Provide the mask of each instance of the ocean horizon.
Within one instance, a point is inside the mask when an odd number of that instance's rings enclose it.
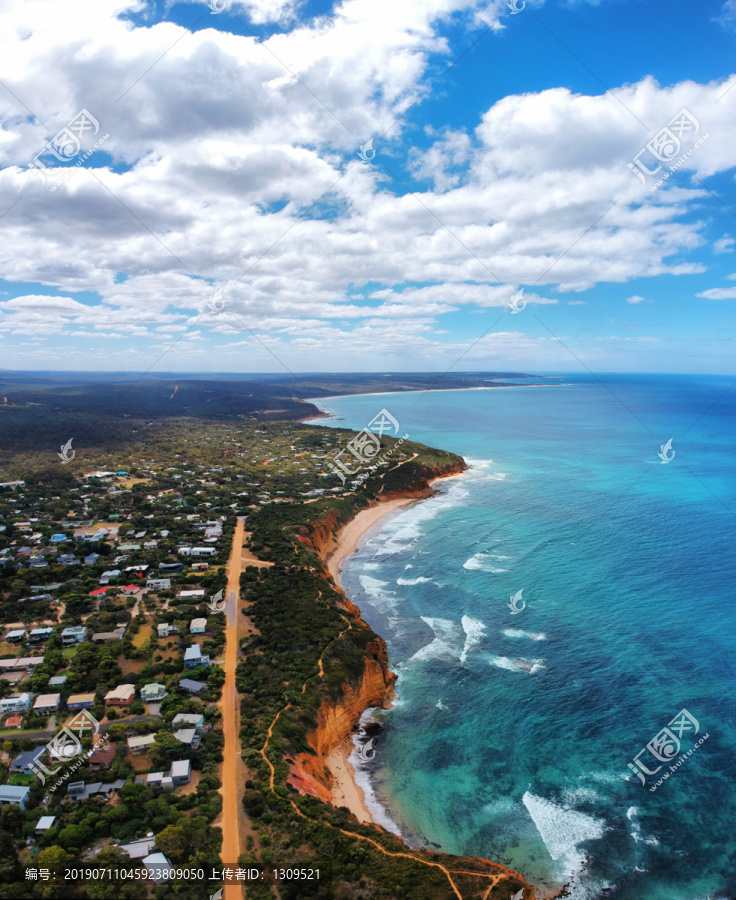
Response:
[[[736,897],[731,833],[736,804],[733,787],[734,681],[732,650],[736,621],[727,584],[734,565],[733,393],[727,376],[560,376],[561,385],[333,397],[312,401],[346,427],[361,430],[384,407],[413,441],[456,452],[470,467],[463,477],[438,483],[436,496],[391,515],[365,535],[359,550],[342,565],[342,587],[373,629],[386,640],[391,668],[399,675],[393,709],[365,714],[381,728],[370,763],[351,756],[375,819],[414,846],[485,857],[520,871],[544,896],[566,883],[574,900],[701,900]]]

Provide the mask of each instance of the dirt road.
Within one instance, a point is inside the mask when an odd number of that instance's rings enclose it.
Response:
[[[227,569],[227,597],[226,612],[227,618],[225,659],[224,668],[225,678],[220,705],[223,718],[224,746],[220,793],[224,797],[220,824],[223,832],[221,861],[231,867],[236,864],[241,850],[241,803],[240,788],[243,779],[240,770],[243,766],[239,737],[239,699],[235,684],[239,636],[238,629],[239,582],[241,571],[241,554],[244,538],[244,519],[239,518],[233,538],[232,549]],[[225,900],[241,900],[243,893],[242,884],[225,885],[224,894]]]

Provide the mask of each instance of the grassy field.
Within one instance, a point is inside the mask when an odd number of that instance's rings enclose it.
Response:
[[[153,630],[151,624],[145,624],[140,626],[139,632],[133,636],[132,642],[135,648],[139,648],[150,638]]]

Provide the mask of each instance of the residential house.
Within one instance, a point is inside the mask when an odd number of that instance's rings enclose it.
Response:
[[[167,638],[172,630],[170,623],[161,623],[157,625],[157,636],[160,638]]]
[[[142,861],[143,865],[148,869],[150,880],[158,884],[169,879],[167,873],[171,870],[172,866],[164,854],[160,852],[156,852],[145,857]]]
[[[106,795],[113,791],[120,790],[126,783],[126,779],[119,779],[114,782],[105,784],[100,782],[87,784],[83,782],[75,782],[68,785],[68,792],[71,800],[84,800],[96,795]]]
[[[33,694],[29,693],[16,693],[0,700],[0,714],[17,713],[23,714],[29,711]]]
[[[202,654],[199,644],[195,644],[186,649],[184,657],[184,664],[185,668],[190,669],[196,668],[202,666],[209,666],[209,656],[205,654]]]
[[[30,787],[9,785],[0,785],[0,806],[11,805],[19,806],[25,812],[30,793]]]
[[[108,743],[105,735],[99,732],[92,735],[93,752],[88,757],[87,761],[91,769],[104,768],[108,768],[115,758],[116,752],[116,748],[113,742]]]
[[[56,819],[56,816],[42,816],[36,825],[35,829],[35,833],[44,833],[50,829],[53,825]]]
[[[129,585],[121,586],[120,588],[121,592],[127,595],[131,595],[137,592],[142,589],[142,585],[131,584]]]
[[[8,632],[5,636],[5,641],[9,643],[20,643],[25,639],[27,632],[25,629],[19,629]]]
[[[186,748],[196,749],[199,745],[200,741],[200,737],[195,728],[185,728],[173,732],[173,737],[180,741]]]
[[[136,779],[136,783],[145,783],[146,787],[157,786],[169,790],[173,789],[174,785],[172,778],[162,772],[153,772],[155,773],[150,773],[145,776],[138,776]]]
[[[132,736],[127,739],[127,744],[129,751],[133,754],[143,753],[150,749],[155,742],[155,734],[149,734],[147,735],[140,735]]]
[[[190,555],[195,557],[210,556],[214,556],[216,553],[216,549],[213,547],[204,547],[201,546],[197,547],[192,547]]]
[[[204,728],[205,720],[203,714],[195,713],[181,713],[176,715],[172,721],[172,728],[183,727],[193,727],[200,731]]]
[[[75,626],[65,628],[61,633],[62,644],[66,646],[84,642],[87,634],[87,628],[84,626]]]
[[[190,621],[190,634],[203,634],[206,632],[207,622],[207,618],[196,618]]]
[[[131,684],[124,684],[118,686],[112,690],[107,692],[104,699],[105,704],[114,707],[129,707],[135,698],[135,686]]]
[[[141,700],[145,703],[159,702],[167,696],[167,692],[163,684],[156,683],[151,683],[141,687]]]
[[[183,568],[183,563],[160,563],[158,566],[159,574],[174,574],[181,571]]]
[[[120,849],[127,853],[131,860],[141,859],[149,855],[155,843],[154,838],[142,838],[135,841],[125,844],[120,845]]]
[[[171,580],[167,578],[163,578],[161,579],[148,579],[146,582],[146,588],[149,590],[171,590]]]
[[[207,684],[195,680],[183,678],[179,682],[179,687],[183,690],[191,694],[201,694],[208,686]]]
[[[108,570],[102,573],[99,582],[102,585],[107,585],[112,580],[120,576],[122,571],[118,569],[113,570]]]
[[[71,711],[85,709],[90,709],[94,706],[95,698],[95,692],[83,693],[70,695],[66,703],[67,709]]]
[[[59,687],[63,686],[67,679],[67,675],[61,674],[63,675],[55,676],[49,679],[48,686],[51,687]]]
[[[33,714],[47,716],[54,714],[58,711],[60,704],[60,693],[51,693],[49,694],[42,694],[38,696],[33,706]]]
[[[183,590],[179,592],[179,599],[195,599],[204,598],[205,594],[204,589],[194,589],[192,590]]]
[[[175,787],[176,786],[189,783],[191,776],[191,762],[188,760],[176,760],[171,762],[171,765],[169,774]]]
[[[42,755],[46,752],[47,746],[39,746],[32,750],[24,751],[18,754],[13,760],[9,769],[13,772],[25,774],[34,774],[37,762]]]
[[[47,640],[53,632],[53,628],[49,627],[32,629],[29,634],[29,642],[32,644],[36,644]]]
[[[112,640],[122,640],[126,629],[123,624],[111,632],[95,633],[92,637],[92,641],[95,643],[103,643]]]
[[[4,725],[5,729],[17,728],[21,728],[22,724],[22,717],[17,715],[6,718]]]
[[[93,552],[84,558],[85,565],[90,566],[95,565],[100,558],[99,554]]]

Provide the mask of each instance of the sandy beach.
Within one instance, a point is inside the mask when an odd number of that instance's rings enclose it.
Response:
[[[339,585],[340,568],[346,558],[356,552],[363,536],[386,516],[404,507],[421,501],[426,497],[402,497],[381,502],[373,507],[363,510],[341,529],[337,536],[335,548],[327,556],[326,565],[335,582]],[[374,822],[366,805],[364,793],[355,780],[355,771],[349,759],[354,747],[350,736],[330,752],[326,760],[326,764],[333,777],[332,789],[333,803],[336,807],[343,806],[347,808],[362,822]],[[464,473],[434,479],[429,482],[431,487],[438,482],[454,478],[463,477]]]

